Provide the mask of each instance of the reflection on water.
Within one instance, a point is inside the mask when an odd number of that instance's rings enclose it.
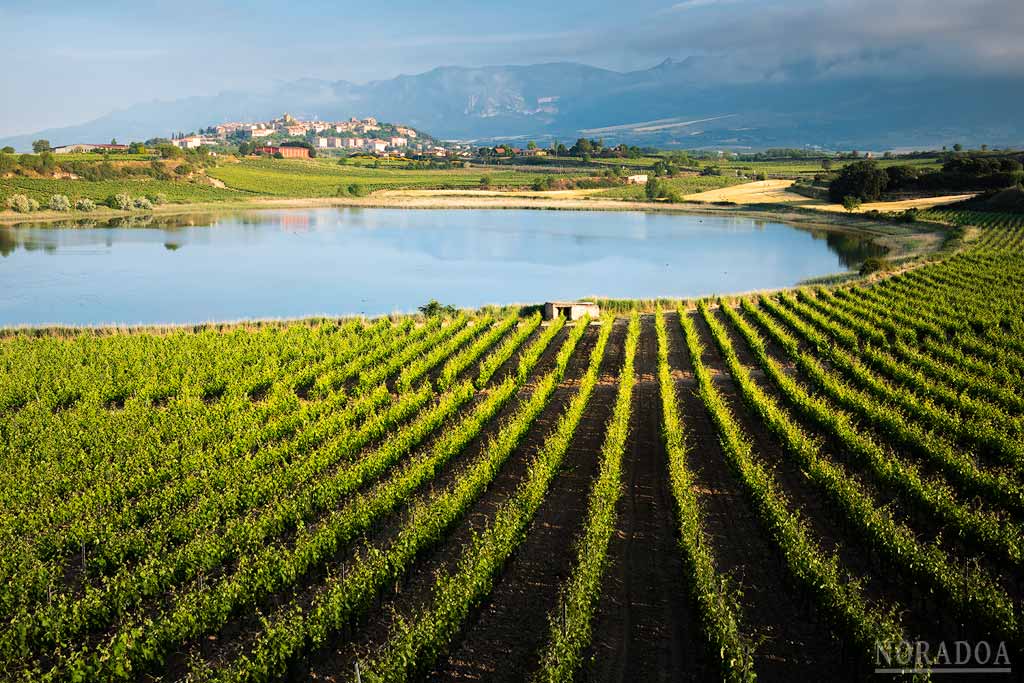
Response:
[[[355,313],[374,314],[411,310],[431,297],[463,307],[594,295],[620,298],[679,297],[780,287],[854,266],[882,250],[854,234],[801,229],[779,223],[730,216],[550,211],[394,210],[351,208],[128,217],[106,222],[70,221],[61,226],[20,224],[0,231],[0,324],[60,322],[74,324],[172,322]]]

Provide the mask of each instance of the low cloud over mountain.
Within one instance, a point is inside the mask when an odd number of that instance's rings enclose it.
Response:
[[[983,76],[914,77],[886,76],[814,61],[788,63],[775,77],[740,78],[734,58],[707,56],[665,61],[647,70],[621,72],[572,63],[485,67],[441,67],[420,74],[360,84],[307,79],[259,89],[132,106],[84,124],[0,140],[24,150],[34,138],[45,137],[55,144],[145,139],[199,128],[227,120],[263,120],[287,111],[297,116],[331,119],[373,115],[385,120],[410,124],[444,138],[479,140],[525,138],[570,140],[583,134],[612,141],[675,147],[753,147],[819,145],[824,147],[874,149],[933,146],[957,142],[1000,146],[1024,142],[1024,124],[1018,116],[1007,114],[1024,109],[1024,77],[992,71]]]

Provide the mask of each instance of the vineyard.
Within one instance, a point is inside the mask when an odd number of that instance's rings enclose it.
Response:
[[[704,301],[643,313],[544,323],[533,313],[484,310],[441,317],[401,317],[78,333],[10,332],[0,340],[0,679],[15,681],[485,680],[490,681],[865,680],[876,666],[878,643],[986,641],[1016,667],[1024,646],[1021,579],[1024,567],[1024,224],[993,214],[935,215],[930,219],[974,227],[960,251],[876,281]]]
[[[54,194],[63,194],[74,200],[88,198],[101,203],[112,195],[123,193],[133,196],[152,194],[165,194],[170,202],[197,203],[250,198],[252,194],[191,182],[145,178],[99,181],[12,177],[0,179],[0,205],[11,195],[23,194],[44,203]]]
[[[208,171],[210,175],[222,181],[228,188],[263,195],[289,197],[336,197],[352,184],[358,185],[367,192],[385,189],[480,189],[482,176],[488,177],[492,187],[529,187],[540,174],[508,170],[474,169],[416,170],[384,166],[377,168],[339,164],[329,159],[308,160],[247,159],[237,164],[224,164]]]

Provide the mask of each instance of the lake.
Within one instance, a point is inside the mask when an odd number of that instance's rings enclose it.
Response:
[[[431,299],[464,307],[598,296],[620,298],[687,297],[790,286],[808,278],[844,271],[881,249],[851,234],[803,229],[781,223],[741,217],[631,212],[504,210],[423,210],[330,208],[133,218],[76,227],[32,226],[0,227],[0,325],[34,324],[176,323],[242,319],[407,312]]]

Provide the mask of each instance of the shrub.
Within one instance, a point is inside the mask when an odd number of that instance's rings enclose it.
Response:
[[[842,204],[845,210],[851,213],[861,207],[862,202],[860,198],[852,195],[843,197]]]
[[[133,205],[132,197],[125,193],[118,193],[107,198],[106,203],[108,207],[119,210],[126,211],[131,209]]]
[[[7,198],[6,203],[7,207],[12,210],[21,213],[26,213],[32,210],[30,200],[25,194],[14,194]]]
[[[147,194],[146,197],[153,205],[163,205],[168,203],[168,196],[163,193]]]
[[[348,186],[348,192],[351,196],[356,197],[361,197],[366,196],[367,192],[365,187],[362,185],[357,183],[353,183]]]
[[[659,198],[664,192],[661,182],[657,178],[652,176],[647,181],[645,185],[645,195],[647,199],[652,200]]]
[[[91,212],[96,208],[96,204],[91,199],[87,198],[83,198],[77,200],[75,204],[75,209],[79,211],[86,212]]]
[[[862,264],[859,271],[861,275],[867,275],[878,272],[884,271],[888,269],[888,263],[882,257],[868,257]]]
[[[851,196],[863,201],[871,201],[878,200],[888,185],[889,177],[886,171],[882,169],[872,160],[865,160],[846,165],[829,185],[829,194],[832,202],[844,202],[845,197]]]
[[[442,305],[437,300],[431,299],[428,303],[418,307],[420,312],[426,317],[434,317],[444,315],[454,315],[457,309],[451,305]]]
[[[152,210],[153,206],[152,202],[148,198],[144,197],[139,197],[134,200],[133,204],[134,208],[142,210]]]
[[[50,210],[63,212],[71,209],[71,203],[66,195],[58,194],[53,194],[48,203],[48,207]]]
[[[919,209],[911,207],[905,210],[898,215],[899,222],[906,223],[911,223],[917,220],[919,216]]]
[[[38,211],[40,208],[40,204],[37,200],[33,198],[29,198],[28,203],[29,211]]]

